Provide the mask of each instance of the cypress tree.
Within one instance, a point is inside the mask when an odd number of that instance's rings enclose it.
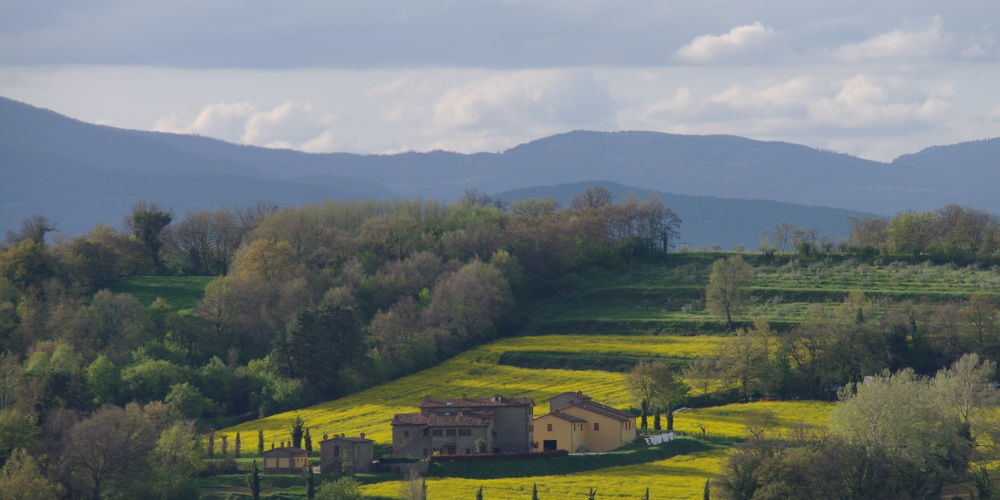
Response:
[[[228,436],[224,434],[221,437],[221,455],[224,459],[227,456],[228,452]]]
[[[643,500],[650,500],[650,498],[649,487],[646,487],[644,495]]]
[[[304,437],[303,435],[305,449],[308,453],[312,453],[313,449],[312,445],[312,441],[309,429],[307,427],[304,432]]]
[[[209,459],[214,458],[214,431],[211,431],[208,438],[207,449],[207,455]]]
[[[483,500],[483,488],[484,487],[480,486],[477,491],[476,496],[476,500]]]
[[[313,500],[315,493],[315,483],[314,474],[312,466],[307,466],[308,470],[307,481],[307,500]]]
[[[703,500],[710,500],[710,482],[711,481],[707,480],[706,481],[704,489]]]
[[[655,412],[654,417],[654,430],[662,430],[661,421],[661,412],[658,408]]]
[[[596,489],[592,488],[589,488],[588,496],[588,500],[596,500]]]
[[[532,500],[539,500],[537,488],[537,484],[533,482],[532,495]]]
[[[291,427],[291,445],[300,449],[302,442],[304,427],[304,423],[300,416],[297,415],[294,420]]]
[[[648,400],[644,399],[640,402],[641,415],[640,424],[640,430],[648,430],[648,422],[647,418],[648,412]]]
[[[260,480],[256,460],[254,460],[251,474],[248,480],[248,485],[250,489],[251,495],[253,500],[259,500],[260,496]]]
[[[264,452],[265,448],[264,435],[262,430],[258,430],[258,454],[262,454]]]
[[[236,458],[239,458],[241,453],[241,437],[239,432],[236,433],[236,434],[234,446],[234,454]]]

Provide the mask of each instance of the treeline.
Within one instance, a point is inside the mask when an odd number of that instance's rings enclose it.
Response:
[[[972,295],[968,300],[943,303],[905,301],[881,304],[879,308],[860,291],[854,291],[834,310],[819,304],[811,306],[802,322],[783,333],[776,333],[765,319],[757,320],[752,328],[738,328],[717,352],[691,363],[685,371],[685,377],[702,397],[709,397],[715,380],[720,378],[744,400],[754,396],[832,400],[842,385],[862,380],[865,375],[908,368],[921,375],[931,375],[959,359],[964,353],[975,352],[988,359],[1000,358],[1000,329],[995,298],[987,295]]]
[[[874,256],[896,256],[960,264],[1000,262],[1000,219],[984,211],[955,205],[949,205],[936,211],[904,212],[890,218],[850,218],[852,228],[849,241],[852,251],[861,255]]]
[[[887,499],[936,498],[947,496],[941,490],[946,484],[961,484],[955,495],[970,493],[973,498],[996,498],[996,487],[989,477],[987,465],[998,458],[994,444],[998,440],[996,406],[1000,401],[1000,393],[993,382],[996,363],[981,360],[976,354],[968,354],[932,377],[920,377],[909,369],[881,373],[841,390],[827,430],[802,422],[794,425],[788,433],[778,433],[778,417],[765,411],[748,412],[745,424],[750,439],[728,458],[724,471],[716,480],[713,492],[719,498],[738,500],[760,500],[793,498],[854,499],[880,498]]]
[[[217,426],[327,400],[420,369],[518,327],[520,305],[564,287],[578,269],[664,251],[675,243],[679,219],[659,199],[616,201],[602,188],[592,188],[561,209],[552,199],[527,200],[505,205],[474,191],[452,205],[431,201],[337,202],[282,209],[261,205],[246,209],[194,213],[176,222],[171,212],[151,203],[136,204],[122,232],[102,225],[69,241],[50,241],[53,227],[44,217],[31,217],[9,235],[0,252],[0,422],[19,421],[26,435],[38,436],[70,425],[52,420],[69,412],[82,420],[99,408],[161,402],[179,417]],[[144,306],[132,295],[111,293],[104,287],[124,277],[151,274],[206,274],[218,274],[194,310],[183,310],[163,299]],[[46,454],[35,439],[12,444],[0,428],[0,464],[16,448]]]

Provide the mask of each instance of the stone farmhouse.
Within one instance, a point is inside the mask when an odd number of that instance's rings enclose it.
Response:
[[[263,472],[267,474],[291,474],[306,473],[308,464],[308,453],[303,449],[295,447],[281,447],[269,450],[262,453],[263,463]]]
[[[436,453],[445,454],[468,454],[483,451],[498,453],[529,452],[532,448],[531,420],[533,415],[534,401],[529,398],[507,398],[499,395],[488,398],[434,399],[424,397],[419,404],[420,413],[396,414],[392,419],[393,457],[424,458]]]
[[[320,472],[324,474],[346,474],[369,473],[374,471],[374,441],[366,438],[364,433],[360,433],[360,437],[347,437],[343,434],[333,436],[320,442],[321,458]]]
[[[566,392],[550,398],[550,412],[533,420],[533,433],[536,440],[533,451],[546,451],[565,450],[569,452],[603,452],[613,450],[631,442],[636,439],[635,417],[629,413],[597,402],[581,392]]]

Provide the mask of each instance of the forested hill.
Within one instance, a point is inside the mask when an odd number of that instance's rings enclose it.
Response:
[[[832,240],[848,237],[851,229],[848,216],[872,216],[872,214],[843,209],[802,205],[765,200],[735,199],[682,195],[626,186],[608,181],[561,184],[519,189],[496,194],[497,198],[510,202],[518,200],[551,196],[563,206],[569,205],[572,198],[592,185],[599,184],[612,193],[620,200],[632,193],[642,201],[652,195],[658,196],[682,218],[680,229],[681,243],[696,248],[718,245],[728,249],[739,243],[750,249],[757,247],[763,235],[773,230],[777,223],[790,222],[800,227],[820,229],[822,235]]]
[[[470,186],[491,193],[536,186],[604,179],[618,183],[689,195],[771,200],[889,214],[908,209],[930,209],[954,202],[1000,213],[1000,201],[989,192],[1000,180],[996,154],[966,155],[963,145],[934,149],[887,164],[788,143],[759,141],[733,136],[689,136],[647,132],[571,132],[533,141],[499,153],[460,154],[438,151],[387,155],[315,154],[237,145],[202,137],[118,129],[86,123],[9,99],[0,100],[0,229],[12,228],[27,215],[44,214],[70,235],[82,232],[97,220],[117,226],[132,202],[143,199],[157,202],[178,212],[224,206],[245,205],[260,201],[291,205],[322,199],[353,199],[399,197],[454,199]],[[998,149],[997,140],[968,147]],[[689,221],[692,214],[677,211]]]

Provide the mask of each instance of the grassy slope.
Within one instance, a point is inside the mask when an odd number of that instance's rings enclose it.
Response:
[[[711,350],[722,337],[649,335],[678,329],[668,325],[684,324],[686,333],[712,331],[718,320],[707,315],[699,303],[714,254],[671,255],[665,264],[639,264],[627,269],[600,271],[583,276],[575,288],[539,305],[530,315],[526,332],[547,335],[506,339],[467,352],[430,369],[342,399],[240,425],[223,431],[251,436],[263,428],[268,440],[288,439],[288,427],[296,414],[301,415],[316,434],[342,432],[353,434],[362,432],[382,443],[390,441],[389,419],[393,413],[415,411],[420,396],[486,396],[495,392],[536,398],[538,414],[545,413],[546,398],[565,390],[582,390],[609,404],[627,408],[630,402],[621,374],[587,370],[540,370],[497,365],[501,353],[508,351],[531,351],[647,355],[692,358]],[[774,322],[796,323],[811,302],[834,308],[850,290],[865,290],[870,296],[899,298],[926,297],[936,301],[964,299],[973,293],[997,293],[1000,280],[994,272],[944,266],[868,266],[846,263],[823,266],[791,264],[757,268],[754,291],[756,302],[744,319],[765,315]],[[428,478],[428,491],[435,499],[470,498],[481,485],[488,499],[526,498],[535,482],[544,498],[582,497],[589,487],[596,487],[603,498],[638,498],[648,486],[654,498],[700,498],[705,479],[720,470],[726,451],[721,448],[647,462],[565,474],[496,479]],[[748,410],[769,410],[778,414],[781,434],[787,434],[792,423],[823,425],[833,404],[806,401],[744,404],[700,409],[677,414],[675,428],[699,436],[703,426],[709,438],[724,444],[747,436],[743,423]],[[397,480],[365,485],[365,494],[398,498],[401,486]],[[550,335],[567,332],[610,332],[627,335]]]
[[[507,350],[532,350],[582,352],[601,352],[691,357],[712,351],[722,338],[713,336],[685,337],[573,336],[542,336],[504,339],[466,352],[430,369],[336,400],[295,411],[275,415],[225,429],[221,432],[234,435],[237,431],[255,444],[257,430],[264,430],[266,442],[289,440],[288,428],[297,414],[302,417],[314,436],[338,433],[353,435],[362,432],[379,442],[391,442],[390,420],[394,413],[417,412],[417,402],[421,396],[452,397],[464,394],[474,397],[486,397],[498,392],[508,396],[531,397],[536,399],[536,414],[547,413],[547,398],[562,392],[582,390],[599,401],[621,407],[628,407],[631,399],[624,388],[624,374],[599,371],[552,370],[527,369],[497,364],[501,354]]]
[[[138,276],[121,280],[110,287],[110,291],[114,293],[130,293],[146,306],[150,305],[156,298],[163,298],[172,306],[180,310],[192,310],[202,298],[205,288],[215,277],[207,276]]]
[[[634,334],[681,334],[722,332],[724,324],[704,310],[703,297],[711,263],[719,254],[674,254],[665,259],[665,264],[635,264],[625,269],[601,270],[581,277],[577,287],[554,299],[543,302],[532,314],[525,330],[529,334],[626,332]],[[754,303],[737,319],[748,322],[757,317],[766,317],[778,328],[799,323],[812,303],[835,308],[851,290],[861,290],[874,299],[885,298],[893,300],[926,299],[935,302],[967,299],[971,293],[1000,294],[1000,275],[996,271],[930,264],[872,266],[849,261],[835,262],[789,263],[756,267],[753,288]],[[759,261],[759,255],[747,256],[753,262]]]

